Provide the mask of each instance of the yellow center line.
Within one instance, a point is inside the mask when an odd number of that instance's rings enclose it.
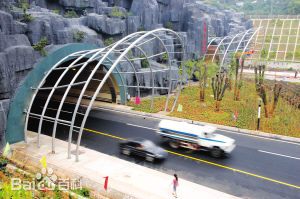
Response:
[[[281,181],[270,178],[252,173],[238,169],[227,166],[213,162],[190,156],[167,150],[165,151],[169,153],[174,155],[179,156],[190,159],[195,161],[204,163],[218,167],[229,170],[247,175],[261,179],[276,183],[291,187],[298,189],[300,189],[300,186],[291,184]],[[128,140],[125,138],[120,137],[105,133],[94,130],[89,129],[85,128],[86,131],[102,135],[110,137],[115,139],[124,140]]]

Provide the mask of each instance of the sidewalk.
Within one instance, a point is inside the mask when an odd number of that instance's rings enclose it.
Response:
[[[62,174],[71,178],[80,177],[84,186],[90,187],[104,196],[115,199],[120,198],[156,199],[168,199],[173,198],[171,193],[172,189],[171,184],[173,176],[151,169],[111,156],[106,155],[96,151],[81,147],[80,149],[81,153],[79,162],[75,162],[75,157],[73,154],[72,159],[67,159],[67,142],[60,140],[56,140],[56,154],[51,154],[51,137],[45,135],[41,135],[41,147],[37,148],[37,134],[32,132],[28,132],[28,144],[22,143],[17,143],[12,145],[13,150],[13,154],[12,158],[17,160],[25,165],[31,164],[34,165],[39,165],[39,161],[43,155],[46,155],[48,167],[53,168],[55,174]],[[179,177],[178,198],[183,199],[212,199],[233,199],[237,197],[184,180]],[[105,176],[109,176],[108,191],[103,190],[104,178]],[[75,150],[75,144],[71,148]]]
[[[295,72],[285,71],[265,71],[265,78],[271,80],[275,80],[275,79],[279,81],[292,82],[296,83],[297,81],[299,84],[300,80],[300,74],[297,75],[297,78],[295,78]],[[253,69],[244,69],[244,73],[247,74],[252,74],[254,75],[255,73]]]

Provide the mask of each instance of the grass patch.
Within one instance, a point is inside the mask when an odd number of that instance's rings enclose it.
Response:
[[[168,115],[192,120],[206,122],[230,126],[235,126],[241,128],[255,130],[257,123],[257,113],[258,101],[259,99],[256,93],[254,83],[252,82],[245,81],[242,89],[241,90],[241,101],[233,101],[233,91],[226,91],[225,95],[221,103],[221,108],[220,112],[215,112],[215,102],[212,96],[211,87],[206,90],[206,103],[200,103],[199,96],[200,91],[198,86],[194,86],[186,87],[182,92],[179,98],[178,103],[183,105],[183,112],[178,112],[176,110]],[[261,127],[260,131],[268,132],[276,134],[296,137],[300,137],[300,111],[287,104],[284,100],[280,98],[277,108],[273,117],[271,118],[264,118],[264,113],[262,110]],[[134,110],[149,112],[158,112],[164,109],[166,97],[159,97],[154,99],[154,109],[150,111],[150,99],[142,99],[141,105],[137,105],[132,102],[128,104],[134,107]],[[238,113],[238,117],[237,121],[233,121],[233,114],[236,110]],[[173,98],[171,98],[168,109],[170,110],[172,106]]]

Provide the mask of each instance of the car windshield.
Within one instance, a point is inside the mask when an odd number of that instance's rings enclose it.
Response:
[[[155,145],[152,141],[146,140],[144,141],[142,142],[144,143],[142,143],[145,148],[154,148],[155,146]]]
[[[207,138],[211,138],[215,137],[215,133],[205,133],[205,135]]]

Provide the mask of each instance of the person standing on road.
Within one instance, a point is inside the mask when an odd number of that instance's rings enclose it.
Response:
[[[172,183],[173,187],[173,193],[172,193],[175,198],[177,198],[177,190],[178,182],[178,178],[177,174],[174,174],[174,178]]]

